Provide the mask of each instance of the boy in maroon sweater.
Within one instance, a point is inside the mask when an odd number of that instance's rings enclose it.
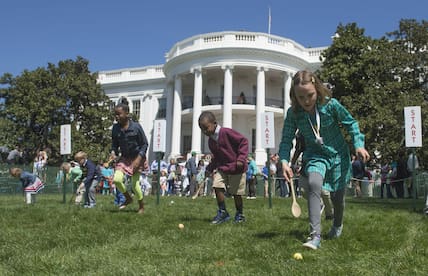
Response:
[[[209,137],[208,144],[213,157],[210,164],[206,168],[206,173],[213,173],[213,187],[215,191],[218,207],[219,209],[211,224],[220,224],[229,220],[230,216],[226,210],[224,193],[226,189],[234,198],[236,210],[235,223],[245,222],[245,218],[243,214],[243,204],[242,197],[245,193],[245,189],[247,165],[246,159],[248,154],[248,141],[243,135],[232,129],[223,127],[217,124],[216,119],[213,113],[208,111],[203,111],[199,118],[199,126],[203,133]]]

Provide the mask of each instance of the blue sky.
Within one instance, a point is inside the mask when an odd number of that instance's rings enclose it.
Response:
[[[268,33],[268,10],[270,5],[272,19],[271,34],[289,38],[307,47],[328,46],[339,23],[345,24],[355,22],[361,28],[365,28],[365,34],[374,38],[379,38],[387,33],[398,29],[400,19],[428,20],[428,1],[424,0],[328,0],[322,1],[304,0],[300,1],[274,0],[242,0],[190,1],[160,0],[151,1],[143,0],[70,0],[15,0],[2,2],[0,13],[0,75],[9,72],[16,76],[22,73],[24,69],[33,70],[39,67],[46,67],[48,63],[57,64],[59,60],[72,59],[81,56],[89,60],[89,66],[92,71],[98,71],[163,64],[165,62],[164,55],[177,42],[198,34],[221,31],[240,30]]]

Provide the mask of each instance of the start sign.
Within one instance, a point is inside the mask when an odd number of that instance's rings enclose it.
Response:
[[[166,139],[165,141],[166,133],[166,120],[156,120],[154,121],[153,138],[153,152],[165,152],[166,150]]]
[[[411,106],[409,107],[404,107],[405,130],[405,139],[406,147],[422,147],[422,139],[421,116],[421,106]]]
[[[262,137],[261,142],[262,140],[262,147],[265,148],[275,148],[275,139],[274,120],[274,116],[273,112],[266,112],[261,114]]]

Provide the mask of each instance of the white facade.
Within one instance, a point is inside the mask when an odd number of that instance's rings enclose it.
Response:
[[[153,125],[154,119],[167,119],[166,157],[173,157],[186,154],[190,151],[201,153],[208,153],[207,139],[200,131],[197,120],[202,111],[208,110],[214,113],[220,125],[233,128],[248,138],[250,146],[250,152],[254,152],[257,165],[266,163],[266,151],[262,146],[261,113],[273,111],[275,120],[275,149],[270,149],[271,153],[278,151],[285,111],[290,106],[289,91],[292,76],[299,70],[306,69],[314,71],[321,65],[320,54],[327,47],[307,48],[289,39],[263,33],[241,32],[220,32],[197,35],[179,42],[165,55],[166,63],[162,65],[99,72],[98,80],[107,95],[115,102],[121,97],[126,97],[130,103],[130,110],[139,115],[139,120],[151,144],[152,141]],[[246,103],[238,103],[237,100],[242,91],[245,95]],[[151,146],[148,158],[154,158]]]

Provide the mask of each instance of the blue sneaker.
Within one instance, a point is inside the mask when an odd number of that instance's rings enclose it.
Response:
[[[311,233],[309,237],[308,238],[307,242],[304,243],[303,246],[311,249],[315,250],[321,247],[321,236],[319,234]]]
[[[218,210],[217,214],[212,221],[211,224],[220,224],[226,222],[230,219],[230,216],[227,211],[223,210]]]
[[[330,230],[327,235],[328,238],[330,239],[339,238],[342,233],[343,225],[342,225],[338,227],[332,226]]]
[[[246,221],[244,220],[246,220],[244,215],[241,213],[236,213],[234,220],[234,223],[242,223]]]

